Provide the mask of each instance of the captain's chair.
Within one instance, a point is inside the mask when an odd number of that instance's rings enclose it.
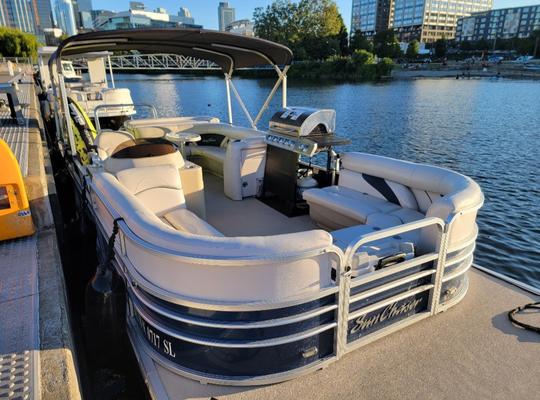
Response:
[[[127,142],[131,142],[135,139],[132,134],[126,131],[102,130],[96,137],[93,144],[96,147],[98,155],[101,160],[105,160],[110,157],[110,156],[120,144]]]

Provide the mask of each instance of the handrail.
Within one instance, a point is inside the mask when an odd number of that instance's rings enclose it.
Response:
[[[94,116],[96,127],[97,134],[101,131],[101,129],[98,115],[100,110],[108,108],[116,108],[133,107],[137,106],[138,107],[148,108],[151,110],[153,118],[157,118],[158,116],[156,108],[152,105],[147,103],[133,103],[129,104],[100,104],[94,108]]]

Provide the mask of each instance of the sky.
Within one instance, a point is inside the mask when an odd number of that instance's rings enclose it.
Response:
[[[137,0],[143,2],[148,9],[154,9],[158,7],[163,7],[167,10],[169,14],[176,14],[180,6],[187,7],[191,12],[196,24],[201,24],[204,28],[211,29],[218,29],[218,22],[217,7],[220,0]],[[252,19],[253,11],[256,7],[264,7],[272,2],[271,0],[230,0],[229,4],[236,9],[236,19]],[[93,9],[105,9],[113,11],[126,11],[129,7],[129,0],[92,0]],[[501,8],[539,4],[540,0],[494,0],[494,8]],[[338,6],[348,29],[350,26],[351,10],[352,0],[335,0]]]

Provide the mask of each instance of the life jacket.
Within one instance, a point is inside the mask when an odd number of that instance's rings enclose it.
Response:
[[[85,111],[76,101],[71,98],[68,98],[68,104],[70,115],[70,120],[74,136],[77,154],[82,164],[86,165],[90,164],[90,158],[88,154],[92,147],[97,134],[96,129]]]

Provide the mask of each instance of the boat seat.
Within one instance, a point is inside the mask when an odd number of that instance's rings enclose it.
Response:
[[[213,160],[221,164],[221,170],[225,161],[226,153],[226,147],[216,146],[189,146],[190,156],[203,156]]]
[[[208,123],[217,123],[221,122],[218,118],[210,116],[192,116],[190,117],[177,117],[155,118],[149,118],[129,120],[124,123],[125,128],[134,134],[135,137],[140,138],[157,138],[164,137],[168,132],[172,132],[191,129],[194,125]]]
[[[102,130],[96,137],[93,143],[97,150],[98,155],[100,159],[104,160],[108,158],[120,144],[130,141],[133,141],[134,138],[132,134],[126,131]]]
[[[208,223],[200,218],[198,216],[187,209],[183,208],[179,208],[166,214],[162,217],[167,223],[177,230],[188,233],[205,236],[224,236],[220,232]]]
[[[253,129],[246,128],[219,123],[196,124],[188,131],[200,135],[202,140],[185,148],[194,161],[213,174],[223,177],[225,195],[234,200],[239,200],[257,195],[263,182],[266,156],[266,146],[263,133]]]
[[[106,171],[115,174],[124,169],[162,165],[173,165],[180,169],[184,167],[185,163],[181,154],[173,144],[164,140],[135,139],[130,142],[124,142],[121,146],[117,146],[111,155],[105,160],[104,165]]]
[[[177,168],[173,165],[160,165],[154,166],[124,169],[120,171],[116,174],[117,180],[142,202],[146,208],[159,217],[161,217],[180,207],[185,208],[185,199],[183,193],[179,174]]]
[[[123,169],[116,174],[118,181],[149,211],[158,217],[162,222],[179,231],[196,235],[211,236],[224,236],[205,221],[186,208],[186,202],[179,173],[175,165],[159,165],[154,166]]]
[[[329,230],[335,230],[359,224],[366,224],[383,229],[397,226],[430,217],[437,217],[446,222],[451,218],[456,217],[449,244],[467,240],[476,235],[476,208],[483,203],[483,195],[478,185],[470,178],[446,169],[362,153],[351,152],[341,155],[342,165],[337,185],[320,189],[311,189],[302,193],[309,206],[311,218],[321,226]],[[437,236],[432,227],[423,229],[413,235],[419,243],[420,247],[426,249],[433,246],[433,239]],[[475,209],[469,213],[462,213],[469,208]]]

